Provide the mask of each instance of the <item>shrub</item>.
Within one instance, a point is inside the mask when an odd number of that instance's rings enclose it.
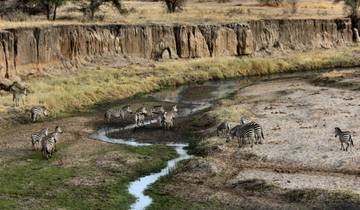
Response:
[[[177,11],[181,11],[184,4],[185,4],[186,0],[163,0],[164,3],[166,7],[168,12],[171,13],[173,13]]]
[[[257,0],[259,3],[265,6],[273,6],[277,7],[281,5],[282,3],[283,5],[284,0]]]

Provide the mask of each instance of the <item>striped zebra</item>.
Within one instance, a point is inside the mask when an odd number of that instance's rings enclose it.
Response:
[[[253,147],[255,139],[255,131],[253,125],[249,124],[244,124],[235,126],[234,128],[230,130],[230,138],[232,138],[237,137],[238,139],[239,147],[246,144],[246,139],[249,139],[251,144],[251,148]]]
[[[32,134],[31,135],[32,145],[35,151],[36,150],[41,150],[42,142],[43,138],[47,136],[48,134],[48,128],[45,128],[41,130]]]
[[[174,105],[173,107],[172,105],[172,110],[168,112],[165,111],[161,118],[159,118],[160,122],[158,123],[162,126],[166,128],[164,129],[169,129],[173,127],[174,125],[174,120],[177,115],[178,110],[176,105]]]
[[[14,102],[16,107],[20,106],[20,100],[25,106],[25,102],[24,99],[27,95],[28,94],[28,90],[26,88],[22,88],[14,87],[10,89],[10,90],[13,95],[13,102]]]
[[[223,122],[217,126],[217,136],[220,136],[221,135],[225,136],[229,133],[230,129],[229,123],[226,121]]]
[[[44,106],[35,106],[33,107],[32,107],[30,111],[31,113],[31,119],[34,123],[35,122],[40,118],[44,116],[48,116],[49,112],[47,108]]]
[[[245,124],[249,124],[253,126],[255,134],[255,144],[263,144],[262,140],[264,140],[264,136],[262,127],[259,123],[252,121],[251,121],[247,123],[246,123],[244,118],[242,116],[240,120],[240,125]]]
[[[348,151],[349,146],[354,146],[354,144],[352,138],[351,132],[347,131],[343,131],[338,127],[336,127],[335,130],[335,137],[339,136],[340,144],[341,142],[341,150],[346,151]],[[345,144],[347,145],[345,149],[343,144]]]
[[[52,155],[55,151],[55,147],[56,141],[54,136],[51,136],[49,135],[44,138],[43,137],[42,144],[42,153],[44,158],[47,159],[51,158]]]
[[[60,126],[56,126],[55,131],[56,132],[53,132],[43,138],[41,144],[42,142],[42,151],[43,157],[47,159],[51,158],[52,154],[56,151],[56,143],[57,143],[59,139],[59,135],[63,133],[63,131]]]
[[[255,144],[263,144],[262,140],[264,140],[264,137],[263,130],[260,124],[257,123],[253,121],[250,122],[246,124],[252,127],[253,127],[255,134]]]
[[[127,105],[123,107],[118,107],[112,108],[106,111],[104,117],[107,122],[110,122],[113,117],[118,118],[120,117],[123,121],[124,120],[127,113],[132,113],[131,107]]]
[[[142,126],[144,126],[145,120],[145,116],[146,116],[145,114],[141,112],[137,112],[135,115],[135,124],[137,127]]]

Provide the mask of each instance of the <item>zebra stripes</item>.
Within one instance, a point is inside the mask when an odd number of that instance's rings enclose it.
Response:
[[[346,151],[348,151],[349,146],[354,146],[354,144],[352,138],[351,132],[347,131],[343,131],[338,127],[336,127],[335,130],[335,137],[337,137],[338,135],[341,145],[341,150]],[[346,144],[346,148],[345,149],[343,144]]]
[[[31,135],[32,145],[35,151],[36,150],[41,150],[42,143],[41,145],[43,138],[45,138],[48,134],[48,128],[45,128],[41,130],[32,134]]]
[[[35,106],[33,107],[32,107],[30,111],[31,113],[31,119],[34,123],[35,122],[40,118],[44,116],[48,116],[49,112],[47,108],[44,106]]]
[[[132,113],[131,107],[127,105],[123,107],[121,107],[111,108],[105,112],[104,117],[107,122],[110,122],[112,118],[119,118],[119,117],[123,120],[125,119],[125,115],[128,113]]]
[[[62,127],[56,126],[55,131],[44,137],[42,141],[42,151],[43,157],[47,159],[51,158],[53,154],[56,150],[56,143],[57,143],[59,139],[59,135],[63,133]]]
[[[262,139],[264,139],[263,129],[262,129],[261,125],[253,121],[247,123],[246,124],[242,117],[240,123],[232,128],[233,129],[230,129],[228,138],[227,138],[226,142],[228,142],[235,137],[237,137],[239,142],[239,147],[240,147],[245,144],[246,144],[246,139],[250,139],[251,147],[253,147],[253,144],[263,144]]]

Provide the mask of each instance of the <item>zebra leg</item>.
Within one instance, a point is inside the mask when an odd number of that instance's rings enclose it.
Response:
[[[347,145],[345,151],[348,151],[349,145],[348,141],[346,144]]]
[[[345,150],[344,149],[343,142],[341,142],[341,151]]]

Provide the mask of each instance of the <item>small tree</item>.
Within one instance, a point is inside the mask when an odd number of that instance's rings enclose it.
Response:
[[[353,22],[353,23],[357,23],[358,15],[360,13],[358,13],[360,5],[360,0],[334,0],[334,3],[344,2],[345,6],[345,9],[349,14]]]
[[[107,2],[112,2],[113,5],[121,14],[122,10],[121,0],[91,0],[89,5],[88,8],[86,8],[85,14],[91,18],[89,19],[94,19],[95,15],[95,14],[99,9],[101,5]]]
[[[284,0],[257,0],[260,4],[268,6],[276,6],[276,7],[281,5],[282,3],[283,5]]]
[[[182,10],[183,5],[184,5],[186,0],[163,0],[167,9],[167,10],[169,13],[173,13],[177,11]]]

